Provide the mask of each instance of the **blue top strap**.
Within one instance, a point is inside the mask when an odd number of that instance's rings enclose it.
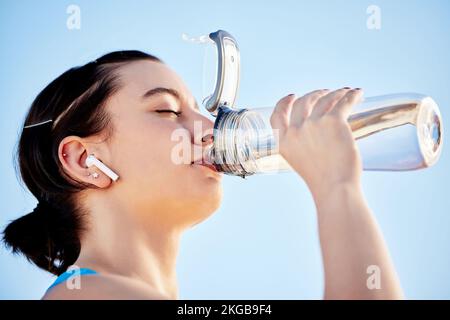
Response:
[[[74,269],[67,271],[66,271],[59,276],[47,290],[47,291],[58,284],[67,280],[73,276],[89,275],[93,275],[98,273],[97,272],[91,269],[87,268],[82,268],[78,269]]]

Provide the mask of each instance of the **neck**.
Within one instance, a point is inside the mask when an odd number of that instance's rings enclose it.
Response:
[[[176,261],[181,233],[179,228],[168,226],[157,220],[150,223],[142,223],[135,217],[149,217],[149,213],[130,214],[126,209],[108,199],[104,201],[95,200],[95,206],[87,206],[92,209],[88,218],[88,229],[82,238],[80,255],[75,265],[91,267],[101,273],[104,272],[127,277],[143,281],[154,289],[171,299],[178,299],[178,294],[176,275]],[[151,217],[162,217],[167,216],[164,212],[152,213]]]

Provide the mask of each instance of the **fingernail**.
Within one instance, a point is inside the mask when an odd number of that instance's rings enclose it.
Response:
[[[292,93],[287,96],[289,97],[294,96],[296,94]]]
[[[353,90],[361,90],[361,88],[356,88]]]
[[[350,87],[343,87],[343,89],[350,89]]]

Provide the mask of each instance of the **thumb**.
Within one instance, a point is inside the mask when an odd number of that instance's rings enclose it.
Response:
[[[274,109],[272,114],[270,118],[270,123],[273,129],[278,129],[281,135],[283,134],[289,125],[290,114],[292,109],[293,103],[295,99],[295,94],[290,94],[279,100]]]

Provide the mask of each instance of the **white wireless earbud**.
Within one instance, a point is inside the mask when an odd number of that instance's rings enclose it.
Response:
[[[90,154],[86,159],[86,161],[85,162],[87,167],[92,167],[90,166],[94,165],[101,171],[106,175],[112,179],[114,181],[116,181],[119,177],[119,176],[104,164],[99,160],[92,154]]]

